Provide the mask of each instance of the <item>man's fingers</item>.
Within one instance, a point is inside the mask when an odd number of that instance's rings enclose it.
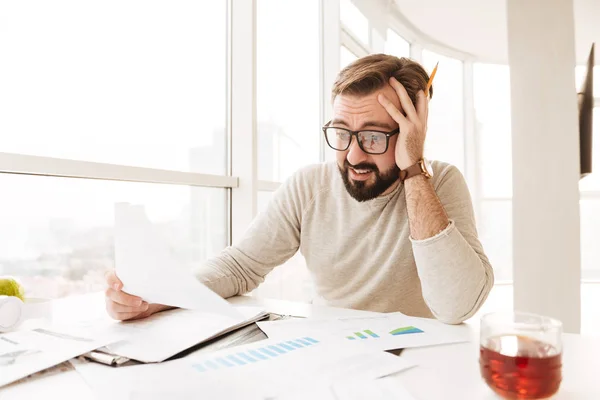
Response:
[[[140,312],[131,312],[127,313],[119,313],[111,314],[111,318],[122,321],[135,319],[140,316]]]
[[[137,307],[141,306],[143,302],[141,298],[136,296],[133,296],[122,291],[109,288],[105,291],[106,297],[119,304],[131,307]]]
[[[400,100],[400,103],[408,118],[410,120],[415,124],[418,119],[418,115],[412,102],[406,90],[402,84],[393,77],[391,77],[389,81],[390,85],[394,88]]]
[[[423,127],[424,132],[426,131],[428,114],[428,100],[426,95],[424,91],[419,91],[417,95],[417,113]]]
[[[144,312],[148,310],[148,303],[144,302],[139,306],[133,307],[114,302],[110,298],[106,298],[106,304],[107,308],[113,313],[139,313]]]
[[[112,288],[116,290],[120,290],[123,286],[122,282],[120,280],[116,275],[114,271],[110,270],[112,271],[108,271],[105,275],[105,278],[108,285],[108,287]]]
[[[385,108],[388,113],[399,125],[402,133],[406,132],[409,122],[407,119],[389,99],[383,94],[379,94],[378,99],[379,103]]]

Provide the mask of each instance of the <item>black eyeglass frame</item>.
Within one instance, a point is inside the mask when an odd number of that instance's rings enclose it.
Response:
[[[350,146],[352,142],[353,137],[356,137],[357,142],[359,146],[362,151],[368,154],[377,155],[385,154],[389,147],[389,141],[392,136],[399,134],[400,130],[401,129],[397,128],[392,131],[388,132],[370,129],[366,130],[353,131],[346,128],[338,127],[334,127],[330,126],[331,121],[328,121],[322,128],[325,139],[329,147],[337,151],[346,151]],[[375,153],[368,151],[364,149],[362,144],[357,135],[361,132],[371,132],[384,134],[386,138],[386,143],[384,151]],[[343,149],[338,149],[332,146],[329,142],[327,134],[327,129],[333,129],[347,131],[350,135],[350,139],[347,146]]]

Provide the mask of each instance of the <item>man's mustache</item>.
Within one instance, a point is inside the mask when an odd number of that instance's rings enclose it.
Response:
[[[345,161],[344,159],[344,165],[345,169],[352,168],[356,170],[367,170],[376,172],[380,172],[379,171],[376,165],[371,163],[367,163],[365,162],[354,165],[348,162],[347,158]]]

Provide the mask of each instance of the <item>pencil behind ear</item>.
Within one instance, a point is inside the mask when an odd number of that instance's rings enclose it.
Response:
[[[431,98],[433,94],[432,83],[434,78],[437,71],[438,65],[439,65],[439,61],[438,61],[431,74],[428,82],[426,88],[425,93],[429,96],[427,97]]]

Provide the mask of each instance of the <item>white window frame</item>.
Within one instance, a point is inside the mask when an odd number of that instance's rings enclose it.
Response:
[[[280,187],[281,182],[258,179],[257,162],[256,63],[256,10],[257,0],[227,0],[227,124],[227,174],[217,175],[113,164],[11,153],[0,153],[0,173],[131,182],[222,188],[229,190],[228,236],[230,244],[239,239],[257,213],[257,191],[273,192]],[[479,171],[478,138],[475,129],[473,82],[473,65],[476,60],[469,54],[449,48],[427,36],[403,16],[396,7],[391,7],[389,27],[410,43],[411,58],[421,62],[423,48],[463,61],[464,101],[465,176],[471,188],[476,215],[480,215],[482,201],[492,200],[511,201],[511,197],[493,198],[482,198]],[[330,91],[339,70],[339,48],[343,45],[359,57],[368,55],[373,50],[360,41],[340,21],[339,0],[320,0],[320,114],[322,123],[331,118]],[[600,199],[600,191],[581,191],[581,198]],[[327,161],[326,153],[328,149],[321,134],[320,147],[320,161]],[[600,98],[595,98],[595,106],[600,108]]]

